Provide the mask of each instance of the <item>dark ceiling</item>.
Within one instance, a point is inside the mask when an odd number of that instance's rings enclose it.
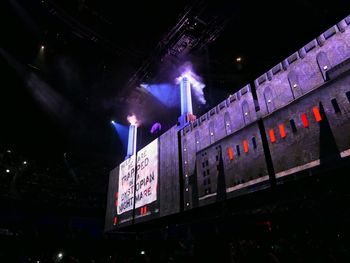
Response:
[[[1,119],[0,142],[3,149],[11,148],[26,155],[45,161],[59,160],[65,152],[79,165],[85,166],[100,165],[109,169],[121,161],[126,152],[110,122],[111,118],[126,125],[126,115],[131,113],[130,106],[137,85],[145,80],[145,75],[136,76],[136,82],[130,82],[135,73],[141,70],[151,81],[164,80],[162,67],[173,68],[189,60],[206,85],[205,92],[207,105],[196,105],[195,113],[200,114],[257,77],[350,13],[349,1],[332,1],[325,5],[317,1],[285,1],[275,4],[257,1],[235,1],[229,4],[218,1],[162,1],[158,3],[147,1],[127,1],[117,5],[121,1],[75,0],[5,0],[0,3],[1,31],[0,61],[1,79],[0,115]],[[184,56],[170,62],[171,67],[162,60],[171,43],[165,44],[166,36],[187,13],[191,23],[196,21],[204,27],[194,32],[199,39],[210,25],[215,25],[216,32],[211,32],[213,39],[206,38]],[[167,108],[158,104],[147,95],[143,94],[136,111],[147,113],[139,134],[139,148],[147,143],[155,136],[148,134],[153,121],[160,121],[164,129],[176,123],[179,108]],[[236,57],[242,57],[242,63],[236,63]],[[45,46],[44,50],[40,50],[41,45]]]

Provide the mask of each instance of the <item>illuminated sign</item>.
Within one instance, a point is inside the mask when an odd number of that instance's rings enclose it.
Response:
[[[135,205],[135,209],[151,203],[157,200],[158,171],[158,139],[156,139],[137,153],[137,170],[136,179],[135,198],[136,202]]]
[[[135,154],[128,159],[121,163],[119,167],[119,180],[118,185],[117,214],[119,215],[125,212],[129,211],[133,209],[134,201],[134,190],[135,184],[134,186],[135,174],[135,164],[136,158]]]

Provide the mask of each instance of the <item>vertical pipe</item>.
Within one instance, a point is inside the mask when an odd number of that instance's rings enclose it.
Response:
[[[136,146],[137,130],[137,126],[133,124],[132,123],[129,127],[128,142],[127,150],[127,154],[126,159],[130,157],[131,156],[136,153]]]
[[[136,154],[137,142],[137,128],[136,124],[132,126],[134,126],[134,137],[133,146],[133,150],[132,154]]]
[[[190,83],[186,77],[183,77],[181,80],[180,84],[181,100],[181,115],[193,114],[192,105],[191,90]]]

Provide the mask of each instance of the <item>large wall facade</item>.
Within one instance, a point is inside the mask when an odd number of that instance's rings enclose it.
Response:
[[[350,84],[347,72],[349,68],[350,56],[350,18],[347,17],[296,52],[257,79],[255,83],[256,91],[260,109],[259,113],[263,120],[269,143],[268,145],[277,179],[330,162],[349,155],[349,96]]]
[[[149,217],[145,213],[144,220],[167,215],[226,200],[241,195],[268,188],[273,185],[300,178],[305,174],[310,175],[317,174],[317,169],[329,170],[343,162],[349,162],[350,157],[350,15],[268,71],[254,81],[254,86],[247,85],[212,109],[180,129],[176,125],[159,138],[159,193],[158,212]],[[118,167],[111,172],[106,215],[106,230],[109,231],[119,224],[113,226],[113,213],[118,172]]]

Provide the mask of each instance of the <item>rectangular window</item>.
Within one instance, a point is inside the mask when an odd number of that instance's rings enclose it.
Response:
[[[316,122],[320,122],[322,119],[320,112],[318,107],[313,107],[313,112]]]
[[[208,166],[208,160],[206,160],[206,166]]]
[[[210,178],[207,179],[207,183],[209,186],[210,182]]]
[[[208,180],[203,180],[203,185],[206,185],[207,181]]]
[[[248,147],[248,141],[246,140],[243,141],[244,152],[247,153],[248,153],[249,148]]]
[[[236,145],[237,156],[240,156],[240,149],[239,145]]]
[[[301,116],[301,118],[303,125],[305,128],[309,127],[309,123],[307,117],[305,113],[304,112]]]
[[[280,124],[279,126],[279,130],[281,138],[285,138],[286,136],[286,134],[284,124]]]
[[[275,134],[274,135],[274,130],[272,129],[270,129],[269,132],[270,141],[273,143],[277,142],[276,141]]]
[[[202,165],[203,169],[205,166],[205,162],[203,162]]]
[[[338,103],[336,99],[332,99],[331,102],[334,109],[335,113],[340,113],[341,111]]]
[[[228,150],[229,159],[232,160],[234,160],[234,156],[232,147],[229,147]]]
[[[216,156],[216,161],[220,160],[219,159],[219,156],[217,154]]]
[[[297,132],[297,128],[294,120],[292,118],[290,121],[290,125],[293,133]]]
[[[207,169],[207,175],[209,175],[209,169]]]
[[[256,138],[254,137],[252,137],[252,144],[254,149],[258,148],[257,147]]]
[[[207,176],[206,175],[206,172],[204,170],[203,172],[203,177]]]
[[[347,93],[346,91],[346,96],[348,100],[349,103],[350,101],[350,91],[348,91]]]

